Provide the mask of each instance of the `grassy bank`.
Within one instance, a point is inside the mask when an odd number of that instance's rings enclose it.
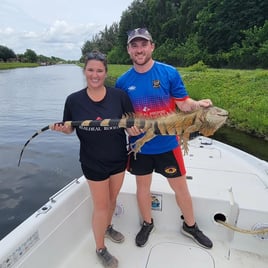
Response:
[[[32,67],[36,67],[40,65],[36,63],[29,63],[13,62],[0,62],[0,70],[8,69],[21,68]]]
[[[228,110],[229,114],[229,125],[258,137],[268,138],[268,70],[241,70],[198,68],[198,66],[194,66],[189,68],[178,68],[182,76],[190,96],[195,99],[209,98],[213,100],[214,105]],[[122,65],[109,65],[109,75],[110,83],[114,83],[115,79],[121,74],[127,70],[130,66]]]
[[[182,75],[189,92],[192,97],[196,99],[207,98],[212,98],[214,105],[224,108],[230,112],[229,124],[239,129],[260,137],[268,137],[268,71],[260,70],[249,71],[233,70],[214,70],[209,69],[204,72],[190,72],[186,70],[182,70]]]

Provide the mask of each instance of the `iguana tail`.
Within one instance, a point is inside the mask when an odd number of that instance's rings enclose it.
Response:
[[[23,154],[24,150],[31,140],[41,133],[49,129],[51,129],[51,125],[47,125],[49,126],[46,126],[41,129],[32,135],[30,139],[26,141],[26,142],[23,147],[21,151],[18,163],[18,166],[20,166],[21,159]]]
[[[145,120],[135,120],[135,117],[131,115],[127,115],[120,119],[114,119],[94,120],[73,121],[69,121],[54,123],[46,126],[34,133],[29,140],[27,140],[22,149],[20,155],[18,163],[18,166],[20,166],[21,161],[23,154],[24,151],[26,147],[30,142],[33,139],[40,134],[46,131],[47,130],[52,129],[54,125],[59,124],[63,124],[74,127],[83,126],[97,127],[110,126],[117,126],[120,128],[129,128],[135,125],[141,127],[145,126]]]

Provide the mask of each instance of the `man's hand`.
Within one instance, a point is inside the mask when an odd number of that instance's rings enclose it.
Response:
[[[189,112],[194,111],[200,108],[201,107],[208,107],[213,105],[211,100],[209,99],[204,99],[197,101],[190,98],[188,98],[183,101],[176,101],[176,104],[179,109],[180,110],[184,112]]]
[[[127,128],[126,130],[128,134],[128,135],[132,136],[136,136],[142,134],[140,133],[144,133],[144,132],[143,130],[138,128],[139,127],[133,126],[131,128]]]
[[[200,107],[209,107],[213,105],[212,101],[209,99],[201,99],[203,100],[199,100],[198,103]]]

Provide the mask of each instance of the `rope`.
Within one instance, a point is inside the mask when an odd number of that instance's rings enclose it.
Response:
[[[268,233],[268,228],[264,228],[259,230],[248,230],[237,227],[220,220],[217,220],[215,221],[230,229],[241,233],[252,234],[263,234]]]

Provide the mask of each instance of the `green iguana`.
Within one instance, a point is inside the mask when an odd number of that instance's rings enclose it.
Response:
[[[211,136],[225,123],[228,117],[228,113],[226,110],[213,106],[206,108],[202,107],[192,112],[176,112],[168,114],[167,115],[155,118],[145,118],[134,115],[136,114],[127,115],[119,119],[90,120],[78,121],[66,121],[49,125],[36,132],[25,144],[21,152],[18,164],[19,167],[24,149],[33,138],[45,131],[52,128],[55,124],[63,124],[75,127],[81,126],[94,127],[111,127],[128,128],[135,126],[143,130],[145,135],[139,139],[133,144],[131,146],[131,151],[136,155],[140,150],[143,145],[157,135],[179,135],[184,154],[188,154],[188,141],[192,132],[198,132],[205,136]]]
[[[214,106],[212,107],[204,108],[202,107],[197,110],[187,113],[183,112],[171,113],[167,115],[159,117],[155,119],[138,120],[133,124],[145,132],[145,135],[136,141],[131,147],[131,151],[136,155],[144,144],[153,138],[157,135],[176,135],[180,137],[180,141],[184,154],[188,154],[188,142],[190,138],[190,134],[194,132],[198,132],[205,136],[212,136],[226,121],[228,117],[228,112],[220,108]],[[119,127],[123,127],[125,128],[130,126],[124,125],[125,121],[124,119],[119,125]]]

